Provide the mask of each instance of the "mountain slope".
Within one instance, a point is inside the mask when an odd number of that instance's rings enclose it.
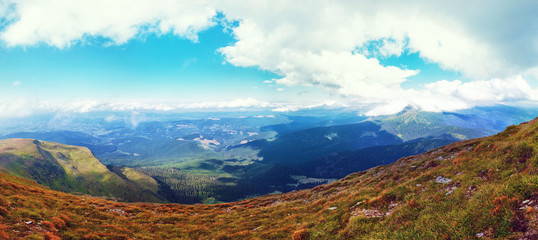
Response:
[[[261,140],[250,143],[248,145],[261,150],[258,156],[262,157],[264,162],[282,162],[288,164],[300,164],[313,159],[329,154],[346,150],[354,150],[374,146],[390,145],[402,143],[401,139],[383,130],[377,125],[371,122],[360,122],[362,123],[313,128],[296,132],[282,136],[273,141]]]
[[[325,156],[308,162],[298,168],[306,175],[315,177],[326,178],[343,178],[351,172],[363,171],[376,166],[390,164],[403,157],[419,154],[424,152],[453,142],[453,140],[443,139],[421,139],[420,141],[410,142],[394,145],[382,146],[378,146],[361,149],[354,151],[345,151]]]
[[[5,140],[0,140],[0,169],[21,177],[34,180],[39,183],[57,190],[84,193],[100,196],[114,197],[129,201],[150,201],[163,202],[153,191],[140,187],[132,182],[126,181],[116,174],[112,173],[97,159],[93,155],[88,148],[72,146],[49,142],[29,139],[9,139]]]
[[[538,118],[530,122],[510,127],[495,136],[458,142],[422,154],[401,159],[395,163],[352,174],[341,180],[307,190],[284,194],[269,195],[237,202],[211,205],[147,204],[127,204],[84,196],[75,196],[50,190],[28,181],[0,173],[0,230],[1,238],[39,238],[45,236],[49,239],[70,238],[101,239],[284,239],[288,238],[299,239],[471,239],[475,238],[518,239],[538,239],[538,135]]]
[[[380,125],[383,130],[398,136],[404,141],[408,141],[428,137],[441,137],[443,136],[461,140],[479,137],[489,135],[494,132],[490,129],[483,128],[480,126],[476,126],[467,125],[461,126],[457,120],[462,120],[459,118],[464,118],[464,121],[469,121],[473,117],[459,114],[449,113],[445,113],[425,112],[409,106],[400,112],[394,115],[370,118],[369,120]]]
[[[477,107],[470,109],[453,112],[429,112],[423,111],[412,106],[408,106],[400,112],[396,114],[385,116],[372,117],[367,120],[380,125],[383,130],[398,136],[404,141],[408,141],[426,137],[445,138],[450,138],[463,140],[491,135],[501,131],[509,125],[516,124],[532,119],[538,113],[536,109],[524,109],[501,105],[496,105],[487,107]]]

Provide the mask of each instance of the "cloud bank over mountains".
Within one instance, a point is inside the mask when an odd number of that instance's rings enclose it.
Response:
[[[367,113],[373,115],[394,113],[409,104],[431,111],[455,110],[480,105],[525,101],[538,102],[538,19],[538,1],[453,1],[449,3],[436,1],[331,1],[327,0],[297,1],[272,0],[262,1],[183,1],[179,0],[83,1],[66,0],[16,1],[7,0],[0,4],[0,31],[0,40],[8,47],[28,47],[43,44],[62,49],[78,44],[87,44],[102,38],[108,45],[120,45],[148,34],[172,34],[198,42],[198,33],[218,24],[224,24],[237,41],[216,51],[223,55],[227,63],[240,67],[254,67],[280,74],[281,78],[273,79],[274,83],[290,86],[309,86],[321,88],[344,97],[347,104],[369,106]],[[443,69],[460,73],[463,80],[449,79],[425,84],[420,88],[412,89],[401,87],[409,78],[420,74],[420,69],[408,69],[404,66],[383,65],[379,59],[400,55],[405,53],[417,53],[424,61],[438,64]],[[228,107],[215,103],[198,103],[201,109],[209,105]],[[265,107],[273,107],[273,103],[266,103]]]
[[[278,112],[293,112],[302,110],[317,109],[340,109],[349,107],[348,105],[331,101],[322,101],[312,104],[294,104],[278,102],[279,103],[263,101],[251,98],[239,98],[228,101],[184,102],[176,102],[153,100],[151,99],[115,100],[79,99],[68,101],[59,102],[55,101],[29,101],[25,99],[15,99],[11,101],[0,102],[0,120],[4,118],[19,117],[25,117],[34,114],[61,113],[80,113],[112,111],[129,112],[185,112],[208,111],[239,111],[260,110]]]

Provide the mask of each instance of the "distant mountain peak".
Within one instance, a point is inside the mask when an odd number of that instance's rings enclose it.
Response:
[[[417,107],[419,106],[409,104],[405,107],[399,112],[394,115],[402,115],[409,112],[414,112],[421,111],[421,108]]]

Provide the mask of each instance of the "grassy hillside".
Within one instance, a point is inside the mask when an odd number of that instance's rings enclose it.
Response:
[[[113,173],[97,159],[93,155],[90,150],[84,147],[78,147],[43,141],[28,139],[8,139],[6,140],[0,140],[0,170],[2,170],[24,178],[31,179],[41,184],[57,190],[90,194],[92,195],[113,197],[129,201],[163,201],[154,193],[155,191],[148,190],[130,181],[126,181],[116,174]],[[132,176],[135,174],[126,174]]]
[[[494,239],[536,239],[538,226],[538,118],[528,123],[510,127],[495,136],[459,142],[435,149],[423,154],[401,159],[390,165],[376,167],[369,170],[352,174],[341,180],[307,190],[284,194],[269,195],[238,202],[209,205],[147,204],[127,204],[85,196],[74,196],[44,188],[35,183],[5,174],[0,175],[0,238],[57,239],[225,239],[471,239],[479,238]]]

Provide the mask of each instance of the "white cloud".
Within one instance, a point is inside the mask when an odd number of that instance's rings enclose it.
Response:
[[[131,117],[130,115],[129,123],[133,129],[137,127],[139,123],[146,121],[146,119],[145,115],[140,113],[136,111],[132,111],[134,112],[131,112]]]
[[[103,37],[110,40],[114,44],[121,44],[138,35],[148,33],[155,33],[160,34],[172,32],[179,36],[196,41],[198,32],[214,24],[213,18],[216,14],[216,10],[204,1],[163,0],[158,2],[147,0],[120,0],[116,1],[100,0],[87,1],[75,0],[50,0],[46,1],[14,1],[17,15],[8,17],[14,21],[1,33],[0,37],[8,46],[25,45],[34,45],[42,42],[60,48],[68,47],[74,43],[83,41],[89,37]]]
[[[244,99],[237,99],[226,101],[191,102],[187,103],[152,100],[89,100],[85,99],[57,101],[18,99],[14,101],[0,100],[0,117],[21,117],[29,115],[33,113],[46,112],[66,112],[83,113],[99,111],[174,111],[197,110],[228,109],[240,109],[263,108],[268,108],[280,106],[280,104],[266,102],[250,98]],[[113,116],[110,120],[114,120]]]
[[[392,39],[382,39],[382,44],[379,48],[379,53],[383,56],[385,57],[396,56],[400,57],[403,51],[406,46],[406,42],[404,41],[400,41]]]
[[[104,37],[116,44],[121,44],[141,34],[150,33],[160,34],[169,32],[196,41],[198,32],[214,25],[217,11],[221,11],[227,18],[224,23],[233,19],[240,21],[239,26],[229,25],[238,41],[222,51],[232,64],[240,66],[258,66],[264,69],[287,72],[296,65],[293,56],[322,55],[321,51],[334,54],[353,51],[366,45],[372,41],[380,41],[378,52],[385,56],[401,54],[404,48],[417,52],[427,60],[438,63],[445,68],[461,72],[475,78],[504,77],[511,76],[538,65],[538,60],[535,56],[538,51],[538,26],[532,23],[538,21],[538,4],[533,1],[456,1],[449,4],[433,1],[334,1],[322,0],[303,2],[280,0],[246,2],[237,0],[213,1],[162,0],[157,2],[149,0],[120,0],[116,1],[98,0],[91,1],[71,0],[18,1],[5,0],[0,3],[0,14],[8,23],[0,37],[9,45],[32,45],[42,42],[62,48],[90,37]]]
[[[180,109],[208,109],[231,108],[265,108],[270,106],[270,103],[264,101],[260,101],[252,98],[247,98],[245,99],[236,99],[229,101],[221,101],[199,102],[195,103],[177,104],[176,107]]]
[[[383,66],[375,59],[376,53],[381,56],[399,56],[406,47],[411,52],[416,52],[427,61],[437,63],[444,69],[460,72],[465,76],[478,82],[458,83],[458,92],[432,97],[433,102],[420,103],[426,108],[446,110],[465,107],[478,103],[490,103],[532,97],[528,93],[533,90],[521,79],[515,82],[511,80],[526,71],[534,73],[528,69],[538,66],[538,26],[527,23],[538,21],[538,4],[516,2],[486,1],[439,3],[428,1],[401,2],[395,1],[357,1],[353,2],[325,1],[296,2],[274,1],[257,2],[229,1],[221,8],[228,17],[240,20],[239,26],[232,29],[237,42],[221,49],[228,62],[237,66],[254,66],[281,74],[283,78],[275,80],[276,84],[318,86],[345,96],[354,97],[360,101],[390,106],[402,106],[421,99],[412,96],[412,93],[427,94],[429,89],[405,90],[400,86],[408,77],[419,74],[419,69],[404,69],[393,66]],[[364,49],[373,43],[374,54]],[[508,87],[505,93],[499,92],[500,86]],[[519,97],[513,94],[525,93]],[[394,104],[395,100],[403,103]],[[510,85],[517,82],[515,87]]]
[[[13,82],[12,81],[12,85],[16,87],[20,86],[22,83],[21,81],[17,80]]]
[[[14,9],[15,5],[15,1],[9,0],[2,0],[4,1],[0,1],[0,24],[13,21],[15,19],[16,15],[16,10]]]
[[[32,104],[25,99],[21,98],[17,98],[19,99],[0,99],[0,119],[5,118],[12,118],[23,117],[31,115],[34,111]]]
[[[139,100],[105,99],[99,100],[77,99],[51,101],[26,98],[22,98],[14,100],[4,99],[0,99],[0,119],[24,117],[34,114],[47,113],[55,113],[63,119],[73,113],[84,113],[104,111],[130,112],[134,114],[131,118],[124,120],[136,127],[138,119],[144,117],[143,112],[159,112],[166,111],[177,112],[200,111],[237,111],[260,110],[271,110],[277,112],[284,112],[320,108],[341,108],[350,106],[331,100],[325,100],[315,104],[290,103],[286,102],[268,102],[250,98],[236,99],[225,101],[187,102],[182,102],[154,100]],[[110,115],[104,120],[109,121],[116,121],[121,119],[114,115]]]
[[[323,108],[345,108],[350,106],[346,104],[337,103],[336,101],[328,100],[327,100],[320,103],[314,104],[283,104],[273,109],[272,110],[272,111],[277,112],[294,112],[302,110],[322,109]]]
[[[444,80],[429,84],[427,84],[423,90],[408,90],[403,92],[399,95],[394,96],[391,100],[380,104],[374,107],[365,114],[370,115],[383,115],[392,114],[397,112],[407,105],[412,105],[426,111],[432,111],[436,112],[443,111],[452,111],[462,109],[470,108],[477,105],[488,105],[494,103],[512,103],[523,102],[527,100],[538,101],[538,90],[531,88],[529,84],[520,76],[515,76],[504,79],[497,79],[463,82],[459,80],[449,81]]]
[[[105,121],[110,123],[111,122],[120,121],[121,119],[121,118],[115,115],[110,115],[106,117],[105,117],[104,121],[105,119]]]
[[[303,55],[298,52],[286,58],[297,63],[293,66],[284,66],[280,68],[286,73],[284,78],[277,79],[276,83],[292,85],[320,86],[346,96],[358,96],[366,98],[384,98],[384,96],[391,95],[393,91],[400,89],[400,83],[404,82],[406,78],[415,75],[419,71],[411,70],[406,70],[391,66],[387,67],[380,65],[377,59],[369,59],[362,55],[354,54],[347,52],[322,52],[318,54],[307,53]]]

